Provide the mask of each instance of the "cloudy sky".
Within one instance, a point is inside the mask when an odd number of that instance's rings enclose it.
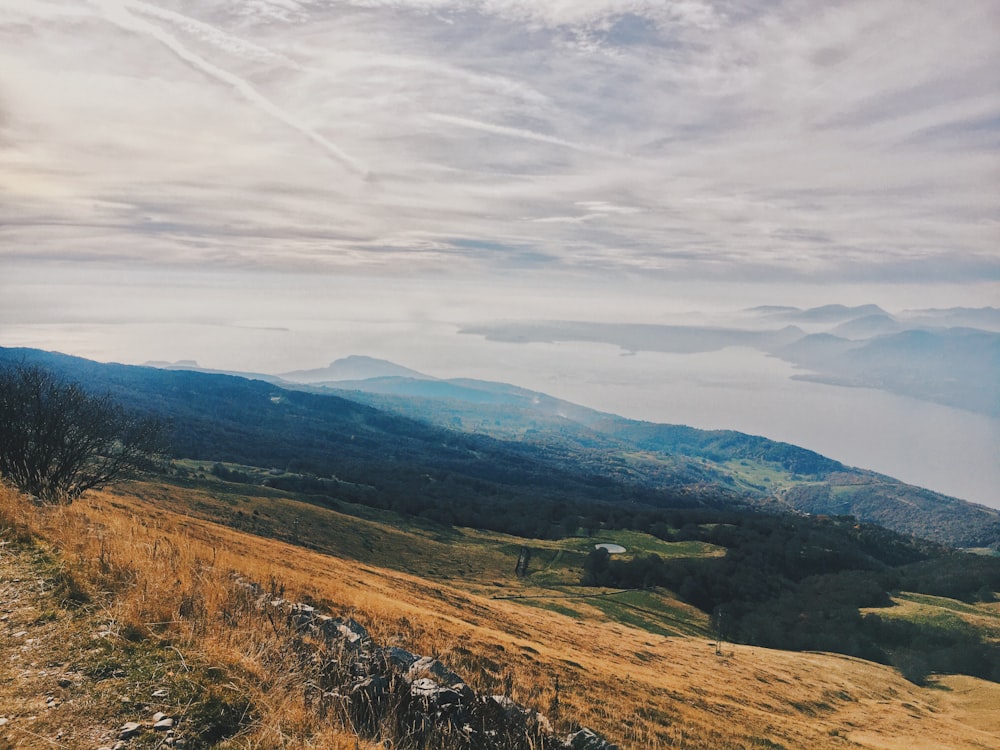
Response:
[[[857,2],[574,0],[90,0],[4,0],[0,14],[0,249],[5,264],[102,263],[120,267],[470,277],[510,273],[732,281],[995,284],[1000,277],[998,190],[1000,117],[1000,5],[990,0],[951,3],[880,0]]]
[[[1000,297],[1000,6],[995,2],[682,0],[6,0],[0,6],[0,319],[2,343],[30,343],[134,362],[142,357],[101,326],[143,322],[275,327],[308,317],[325,321],[446,319],[456,322],[518,316],[653,321],[686,307],[721,308],[764,303],[876,302],[888,307],[992,304]]]

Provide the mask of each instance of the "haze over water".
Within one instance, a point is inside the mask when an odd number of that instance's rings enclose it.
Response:
[[[92,322],[3,326],[3,345],[52,349],[100,360],[139,364],[154,360],[194,360],[203,368],[276,374],[298,368],[320,367],[352,353],[384,358],[438,378],[470,378],[506,382],[600,410],[636,419],[714,429],[731,429],[800,445],[850,465],[880,472],[923,487],[993,507],[1000,507],[1000,420],[963,410],[868,388],[849,388],[791,379],[802,371],[779,359],[745,347],[698,354],[626,353],[616,345],[588,342],[516,343],[492,341],[478,335],[460,333],[460,325],[443,321],[369,320],[288,320],[271,327],[169,322],[106,325]]]

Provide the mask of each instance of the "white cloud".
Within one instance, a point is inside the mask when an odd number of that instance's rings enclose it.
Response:
[[[0,14],[0,252],[10,257],[77,257],[252,268],[415,269],[452,274],[514,267],[632,272],[633,268],[685,277],[890,278],[895,269],[911,281],[925,264],[928,279],[1000,277],[995,196],[1000,126],[998,8],[989,1],[963,3],[960,8],[879,0],[862,4],[584,0],[355,0],[351,2],[199,0],[94,2],[10,0]]]

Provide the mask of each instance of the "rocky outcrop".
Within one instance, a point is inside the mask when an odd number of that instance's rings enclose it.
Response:
[[[419,745],[441,744],[466,750],[618,750],[615,746],[587,728],[566,736],[556,736],[547,717],[512,700],[509,696],[477,694],[462,677],[436,658],[415,654],[397,646],[384,647],[376,643],[362,625],[350,618],[341,618],[319,613],[314,607],[269,596],[258,584],[235,577],[235,583],[249,594],[255,607],[264,612],[276,628],[279,622],[296,633],[304,657],[309,659],[316,673],[311,681],[313,700],[321,714],[346,715],[359,733],[381,739],[405,737]]]

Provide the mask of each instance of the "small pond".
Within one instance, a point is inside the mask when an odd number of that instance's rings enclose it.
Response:
[[[600,543],[595,545],[595,549],[605,549],[610,554],[620,554],[626,552],[626,548],[620,545],[612,543]]]

